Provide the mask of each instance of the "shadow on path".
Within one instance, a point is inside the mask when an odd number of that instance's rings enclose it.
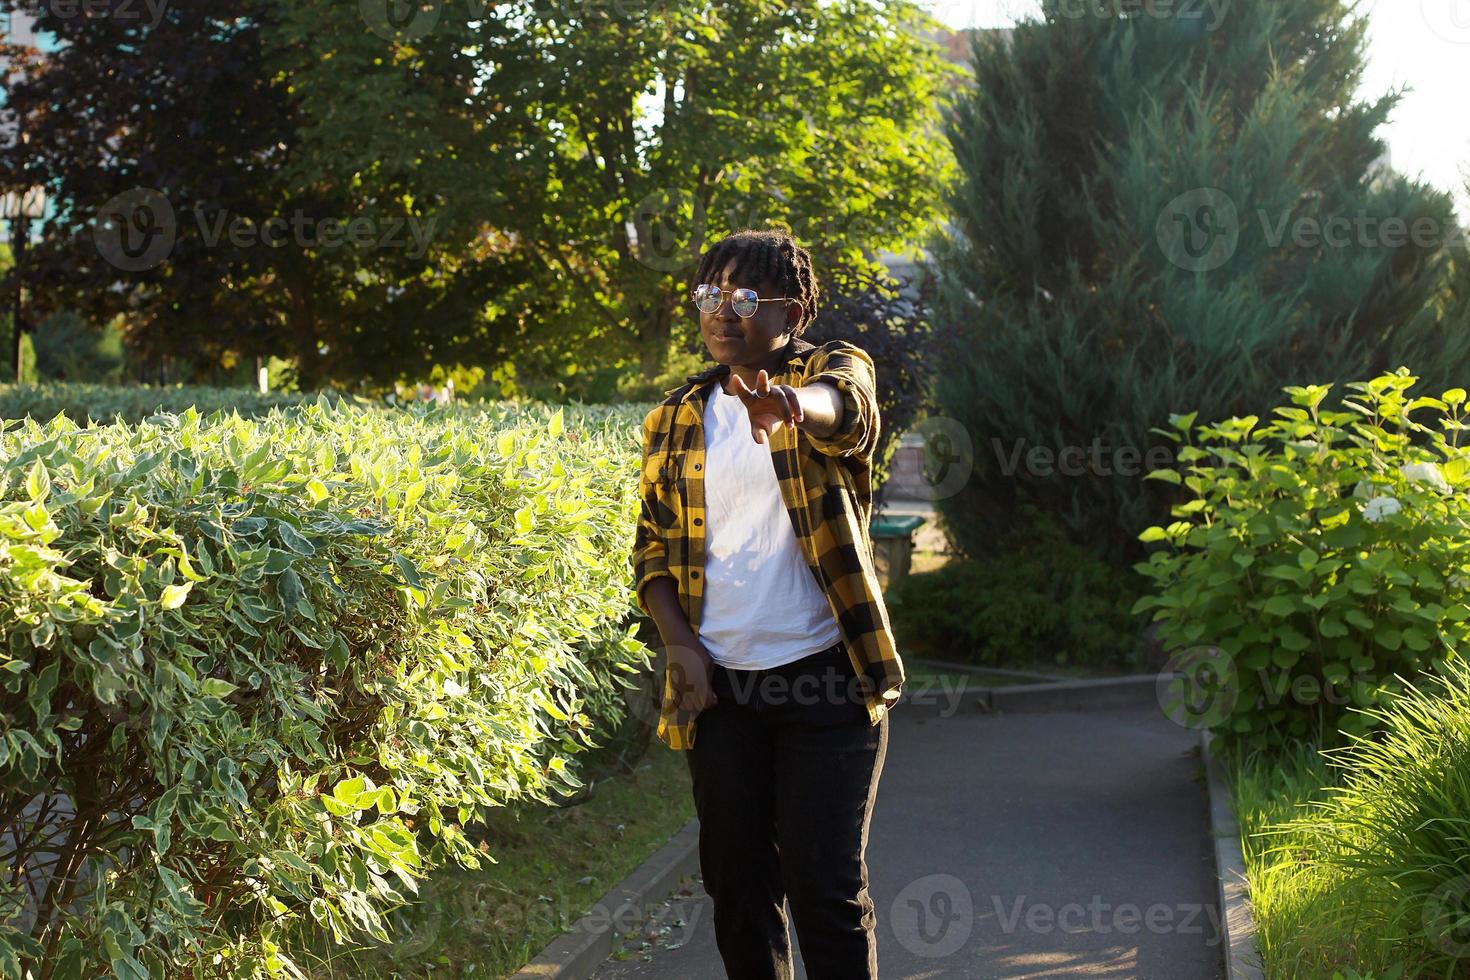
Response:
[[[886,980],[905,978],[1103,978],[1115,980],[1216,980],[1224,975],[1206,795],[1200,776],[1197,732],[1172,724],[1156,707],[936,718],[905,712],[902,704],[891,713],[890,744],[872,818],[867,856],[872,896],[877,907],[880,975]],[[644,930],[654,941],[625,960],[610,960],[594,975],[597,980],[632,978],[717,978],[725,976],[714,941],[709,900],[697,882],[650,917]]]

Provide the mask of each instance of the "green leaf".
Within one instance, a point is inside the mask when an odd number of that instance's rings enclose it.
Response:
[[[45,498],[50,491],[51,483],[48,472],[41,460],[37,458],[29,469],[26,481],[26,488],[29,499],[33,501],[39,501]]]
[[[1285,617],[1296,612],[1301,608],[1298,601],[1283,595],[1275,595],[1267,599],[1262,608],[1266,612],[1276,616]]]
[[[298,601],[304,598],[305,594],[300,577],[294,569],[288,568],[277,577],[277,592],[287,610],[295,609]]]
[[[193,586],[192,580],[183,583],[166,586],[162,592],[161,605],[163,609],[175,609],[183,605]]]
[[[291,551],[303,556],[311,556],[315,554],[316,549],[312,542],[300,534],[294,526],[287,522],[283,521],[278,524],[278,529],[281,540]]]
[[[228,696],[238,690],[238,686],[228,681],[217,678],[207,678],[199,683],[199,690],[202,695],[223,698]]]
[[[396,552],[393,557],[394,562],[409,585],[414,588],[423,591],[424,585],[417,568],[414,563],[405,556]]]

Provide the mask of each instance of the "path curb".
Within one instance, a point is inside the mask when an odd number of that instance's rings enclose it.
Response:
[[[903,662],[907,665],[964,673],[989,674],[1004,676],[1029,678],[1039,682],[1059,682],[1069,680],[1063,676],[1031,671],[1024,671],[994,667],[988,667],[917,656],[903,656]]]
[[[1264,980],[1265,975],[1256,940],[1256,928],[1251,907],[1243,852],[1230,789],[1222,763],[1210,747],[1214,737],[1207,729],[1201,729],[1201,754],[1205,765],[1218,886],[1226,980]]]
[[[650,912],[650,907],[665,900],[684,878],[699,872],[698,839],[699,821],[695,818],[686,823],[667,843],[605,895],[566,932],[556,938],[523,968],[511,976],[511,980],[546,980],[587,980],[611,955],[616,933],[636,928]]]
[[[1081,710],[1126,707],[1158,703],[1158,688],[1162,674],[1147,674],[994,687],[980,686],[966,679],[955,685],[937,684],[907,684],[897,704],[911,711],[943,717],[965,711],[1012,712],[1040,712],[1058,710]]]

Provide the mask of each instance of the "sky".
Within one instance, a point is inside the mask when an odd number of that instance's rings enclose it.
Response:
[[[1470,0],[1364,0],[1358,8],[1369,17],[1369,62],[1362,81],[1362,96],[1379,95],[1404,84],[1410,86],[1381,135],[1388,143],[1393,168],[1455,194],[1462,214],[1470,213],[1470,111],[1465,106],[1470,100]],[[1037,0],[918,0],[950,28],[1011,26],[1019,19],[1040,12]],[[1227,16],[1229,0],[1178,0],[1179,10],[1224,10]],[[1132,8],[1139,0],[1117,0],[1123,10]]]

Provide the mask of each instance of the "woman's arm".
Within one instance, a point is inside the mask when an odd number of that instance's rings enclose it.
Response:
[[[660,576],[649,581],[644,587],[643,594],[644,602],[658,629],[660,636],[666,647],[679,647],[700,648],[698,641],[678,600],[676,581],[672,577]]]
[[[793,389],[799,406],[797,426],[814,437],[824,438],[832,435],[840,428],[844,412],[844,405],[841,393],[833,382],[817,381]]]

